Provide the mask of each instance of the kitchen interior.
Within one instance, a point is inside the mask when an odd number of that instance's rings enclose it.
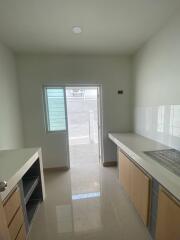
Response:
[[[0,240],[61,240],[92,239],[98,240],[114,239],[129,240],[133,239],[144,240],[180,240],[180,79],[180,2],[176,0],[162,0],[154,1],[140,0],[84,1],[80,0],[74,1],[52,0],[42,1],[7,0],[0,2],[0,166]],[[98,161],[93,161],[86,153],[81,159],[80,164],[71,163],[68,138],[68,121],[66,101],[66,88],[95,87],[99,90],[98,121],[96,141],[100,143]],[[86,151],[82,135],[78,151]],[[76,89],[73,96],[81,99],[82,92]]]

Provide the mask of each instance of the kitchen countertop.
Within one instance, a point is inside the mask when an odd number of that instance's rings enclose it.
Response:
[[[42,177],[41,177],[43,192],[43,198],[45,195],[44,183],[43,172],[41,150],[40,148],[22,148],[24,149],[6,150],[1,150],[0,153],[0,181],[6,181],[7,183],[7,187],[5,191],[1,193],[0,194],[1,199],[4,200],[6,197],[21,179],[23,176],[38,158],[40,162],[41,173]]]
[[[179,200],[180,200],[180,177],[179,177],[172,172],[167,169],[151,158],[144,154],[145,151],[150,151],[166,149],[170,149],[170,147],[168,147],[162,144],[144,137],[134,133],[123,133],[125,134],[117,133],[109,133],[109,138],[131,158],[140,166],[150,175],[154,178],[164,187]]]

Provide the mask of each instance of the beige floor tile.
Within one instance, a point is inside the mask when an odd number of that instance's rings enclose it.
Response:
[[[104,168],[96,164],[84,164],[81,166],[73,166],[70,171],[62,172],[58,172],[58,171],[45,174],[46,191],[47,196],[45,202],[41,205],[39,210],[34,219],[28,240],[77,240],[75,239],[89,240],[146,240],[150,239],[148,232],[133,207],[126,194],[121,187],[118,181],[116,168]]]

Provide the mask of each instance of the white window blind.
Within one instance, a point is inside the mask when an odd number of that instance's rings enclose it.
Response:
[[[48,131],[59,131],[66,130],[66,120],[65,103],[65,99],[64,88],[58,88],[60,87],[54,88],[50,87],[46,87],[45,90],[45,95],[46,111],[47,127]]]

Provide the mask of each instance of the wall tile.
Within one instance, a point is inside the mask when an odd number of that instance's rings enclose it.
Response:
[[[134,118],[134,129],[136,133],[160,142],[170,147],[175,148],[180,150],[180,105],[161,105],[159,106],[152,106],[135,107]]]

